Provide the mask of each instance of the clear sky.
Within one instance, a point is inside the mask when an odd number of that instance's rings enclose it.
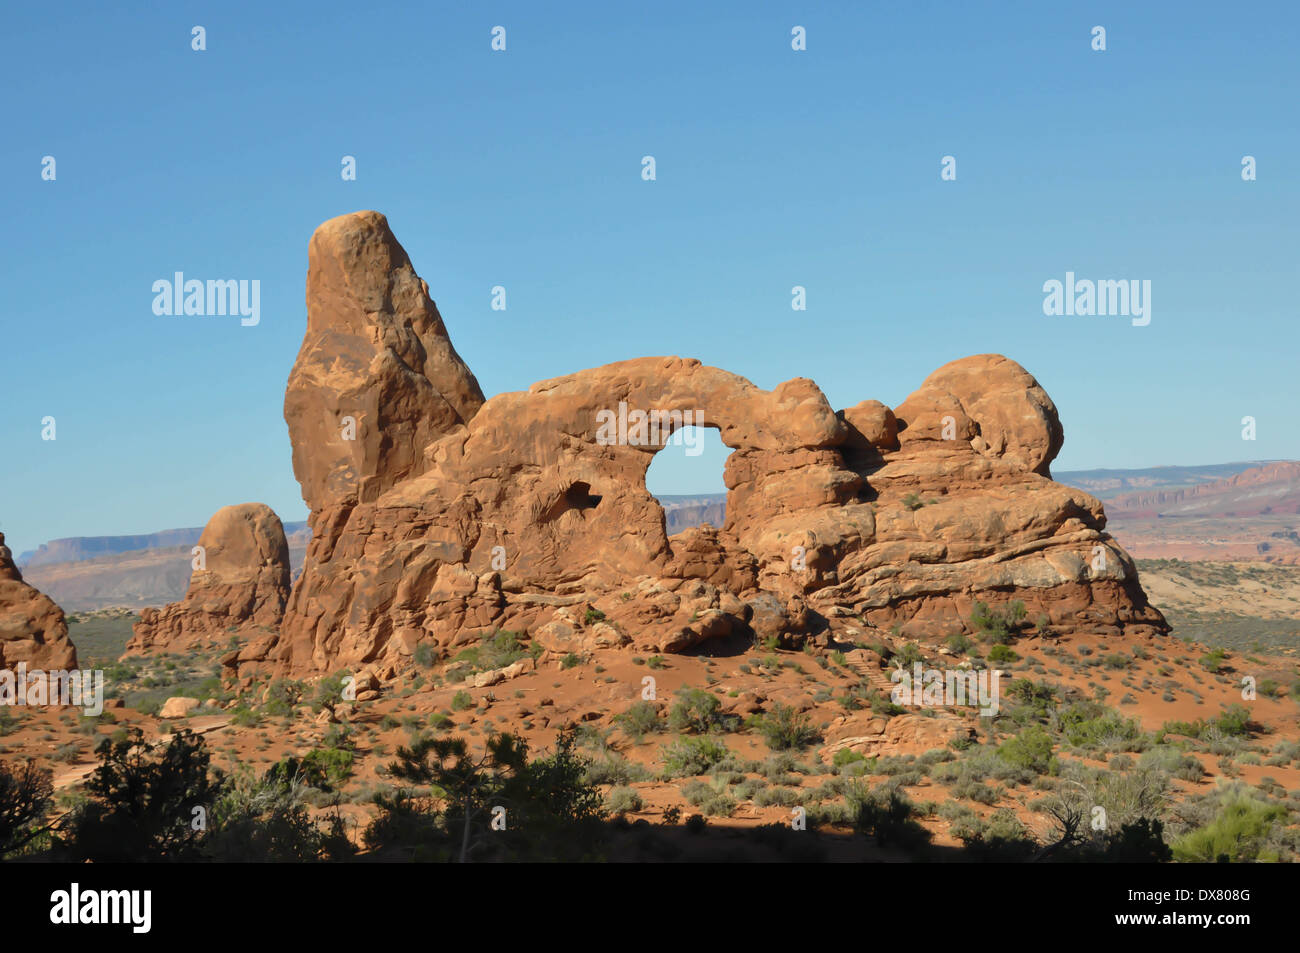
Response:
[[[815,378],[836,408],[872,397],[896,406],[935,367],[969,353],[1002,352],[1024,364],[1054,397],[1067,431],[1058,470],[1300,457],[1297,279],[1300,176],[1295,4],[1073,2],[409,3],[9,4],[0,35],[1,142],[0,527],[16,552],[56,537],[144,532],[203,523],[222,504],[263,500],[288,520],[305,518],[282,416],[283,389],[303,333],[307,238],[318,223],[346,211],[382,210],[432,291],[458,348],[489,395],[586,367],[650,353],[693,356],[769,387],[796,375]],[[261,281],[261,324],[244,328],[236,317],[155,316],[151,285],[174,274]],[[1152,281],[1151,324],[1138,328],[1126,317],[1043,315],[1044,281],[1077,277]],[[716,491],[722,451],[657,468],[651,489],[669,494]],[[507,311],[490,309],[492,286],[507,288]],[[1242,156],[1257,157],[1257,181],[1242,181]],[[807,311],[791,310],[793,286],[807,288]],[[1240,439],[1245,415],[1257,417],[1257,441]],[[356,156],[357,180],[341,179],[342,156]],[[191,50],[192,26],[206,28],[206,51]],[[807,50],[791,50],[793,26],[806,27]],[[945,155],[956,157],[956,181],[940,180]],[[643,155],[656,157],[656,181],[641,178]],[[1093,26],[1106,27],[1106,51],[1091,49]],[[44,416],[56,418],[56,441],[41,440]],[[490,49],[496,25],[506,27],[506,51]],[[55,157],[56,179],[42,179],[42,157]]]

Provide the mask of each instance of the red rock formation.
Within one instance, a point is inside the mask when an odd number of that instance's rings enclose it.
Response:
[[[185,598],[160,610],[144,609],[125,650],[130,654],[226,643],[232,635],[242,631],[249,640],[245,648],[256,654],[258,643],[274,642],[289,593],[289,549],[281,521],[269,507],[256,502],[224,507],[211,517],[198,542],[204,567],[193,571]]]
[[[12,670],[20,663],[26,663],[28,669],[50,671],[75,669],[77,665],[76,649],[68,636],[68,629],[63,611],[45,595],[25,583],[13,560],[11,551],[5,544],[4,534],[0,532],[0,669]]]
[[[984,355],[946,364],[896,411],[870,400],[836,414],[814,382],[798,377],[768,392],[729,372],[676,357],[641,358],[578,372],[484,401],[383,217],[369,212],[336,219],[319,228],[310,245],[307,338],[291,376],[285,411],[294,445],[294,460],[315,533],[276,644],[240,663],[302,675],[366,666],[393,670],[424,641],[446,650],[501,628],[526,631],[554,651],[627,643],[646,650],[677,651],[732,632],[767,630],[779,635],[813,631],[826,616],[858,614],[877,624],[936,634],[966,628],[974,602],[1020,600],[1058,629],[1137,634],[1164,630],[1163,618],[1146,604],[1130,558],[1104,532],[1105,518],[1097,499],[1051,481],[1048,468],[1063,439],[1055,407],[1030,374],[1004,356]],[[726,521],[720,530],[692,530],[668,539],[662,509],[645,487],[645,470],[669,433],[636,433],[627,443],[607,442],[601,414],[630,411],[698,412],[697,424],[716,427],[728,447]],[[361,425],[351,445],[338,436],[348,414]]]

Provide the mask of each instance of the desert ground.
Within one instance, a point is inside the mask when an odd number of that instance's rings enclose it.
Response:
[[[394,785],[388,767],[396,750],[423,736],[461,736],[477,747],[494,731],[513,731],[539,754],[554,745],[559,728],[572,728],[612,816],[661,826],[700,814],[712,832],[711,851],[747,857],[760,849],[746,832],[767,825],[788,826],[799,807],[822,836],[804,850],[827,859],[924,857],[949,847],[969,856],[1032,856],[1060,834],[1048,809],[1077,788],[1117,820],[1154,809],[1173,844],[1210,822],[1233,791],[1287,812],[1252,848],[1256,858],[1295,860],[1300,813],[1300,640],[1295,635],[1300,568],[1258,563],[1142,563],[1142,579],[1157,606],[1195,631],[1135,642],[1053,634],[1028,623],[1004,640],[911,641],[853,618],[833,618],[826,637],[799,650],[735,641],[694,654],[669,656],[614,651],[558,656],[510,633],[447,658],[421,657],[419,675],[367,701],[344,701],[333,682],[258,681],[238,691],[220,679],[219,659],[229,647],[216,641],[191,652],[121,657],[136,613],[124,608],[73,614],[68,625],[86,665],[105,668],[112,702],[98,718],[71,709],[8,709],[0,714],[0,755],[33,755],[53,776],[61,812],[74,806],[95,764],[96,742],[138,725],[149,740],[164,740],[180,726],[202,734],[220,771],[263,773],[284,758],[320,756],[326,776],[305,794],[316,815],[338,811],[359,847],[374,813],[373,795]],[[889,702],[891,662],[996,664],[1003,673],[1001,710],[991,718],[970,707],[897,707]],[[929,834],[928,843],[880,846],[853,836],[845,798],[861,783],[896,788],[913,806],[912,819]],[[180,717],[166,711],[177,696],[201,701]],[[1255,698],[1243,699],[1244,677],[1255,678]]]

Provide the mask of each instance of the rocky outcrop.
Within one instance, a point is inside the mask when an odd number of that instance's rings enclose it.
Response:
[[[76,649],[68,636],[68,629],[63,610],[46,596],[26,583],[13,560],[11,551],[5,544],[4,534],[0,532],[0,669],[12,670],[20,663],[25,663],[29,670],[71,670],[77,667]]]
[[[278,637],[234,666],[267,667],[299,676],[365,666],[395,670],[424,642],[443,652],[499,629],[525,631],[555,651],[626,645],[644,650],[684,651],[711,639],[764,630],[785,638],[816,632],[828,618],[850,615],[919,636],[967,629],[974,603],[1018,600],[1058,631],[1082,629],[1116,635],[1164,631],[1164,620],[1147,605],[1130,558],[1105,532],[1105,516],[1096,498],[1051,481],[1049,467],[1064,438],[1054,404],[1030,374],[1005,356],[981,355],[945,364],[897,409],[870,400],[836,413],[813,381],[799,377],[766,391],[727,371],[677,357],[640,358],[566,375],[485,401],[451,344],[437,310],[381,216],[369,211],[336,219],[319,228],[310,245],[307,336],[290,379],[285,411],[314,535]],[[728,448],[726,517],[721,528],[698,527],[669,539],[662,509],[644,483],[649,462],[684,421],[718,429]]]
[[[430,442],[462,426],[485,401],[476,379],[456,353],[425,282],[418,277],[381,214],[364,212],[332,219],[318,228],[310,242],[307,286],[308,326],[288,382],[284,413],[290,429],[294,470],[313,515],[374,499],[400,481],[423,472],[427,464],[422,451]]]
[[[185,599],[159,610],[145,608],[125,649],[130,654],[227,643],[231,636],[243,632],[245,639],[254,642],[275,636],[282,619],[289,592],[289,549],[283,527],[275,513],[262,503],[246,503],[223,508],[213,515],[201,534]]]

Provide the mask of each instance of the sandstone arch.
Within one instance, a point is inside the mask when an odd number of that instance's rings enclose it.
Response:
[[[309,247],[307,332],[290,380],[284,410],[314,533],[277,642],[236,664],[303,675],[364,666],[393,672],[422,640],[451,648],[499,627],[527,630],[549,647],[627,643],[672,652],[768,618],[795,630],[820,614],[848,613],[921,631],[961,624],[978,595],[1014,592],[1055,622],[1120,633],[1163,631],[1164,621],[1146,602],[1129,557],[1104,533],[1105,515],[1095,498],[1051,481],[1049,467],[1064,438],[1054,405],[1030,374],[1001,355],[980,355],[945,364],[896,410],[871,400],[836,413],[813,381],[797,377],[767,392],[731,372],[679,357],[646,357],[580,371],[486,400],[458,356],[425,286],[379,213],[365,212],[332,220],[319,228]],[[663,443],[611,444],[598,440],[599,414],[622,403],[644,411],[699,411],[699,426],[716,427],[728,448],[726,525],[684,534],[670,549],[660,507],[645,485],[646,468]],[[349,447],[334,435],[341,414],[359,406],[366,438]],[[609,621],[587,629],[577,607],[592,605]],[[1081,556],[1099,545],[1113,556],[1100,571]],[[493,554],[505,551],[506,569],[493,569]]]

